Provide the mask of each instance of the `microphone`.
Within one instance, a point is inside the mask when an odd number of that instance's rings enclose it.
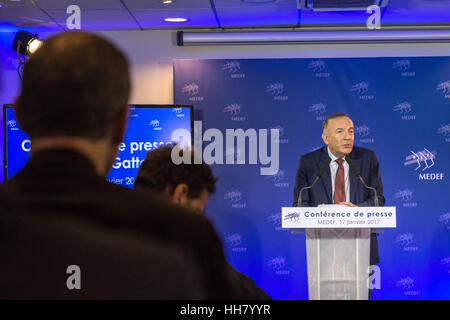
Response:
[[[327,158],[327,159],[323,164],[316,176],[313,182],[310,186],[306,186],[302,188],[301,189],[299,192],[299,196],[297,204],[298,208],[299,206],[300,208],[302,199],[301,195],[304,190],[312,188],[318,180],[324,173],[325,171],[328,167],[331,161],[331,159],[328,155]]]
[[[367,186],[367,185],[362,177],[360,173],[360,170],[358,169],[350,158],[347,155],[345,159],[349,165],[350,168],[353,172],[360,180],[367,189],[373,190],[374,194],[374,198],[375,206],[379,206],[379,200],[377,195],[377,191],[375,188]]]

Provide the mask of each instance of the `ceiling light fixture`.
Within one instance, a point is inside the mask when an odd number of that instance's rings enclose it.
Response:
[[[173,2],[173,0],[165,0],[161,1],[163,4],[172,4]]]
[[[169,18],[165,18],[165,21],[170,22],[184,22],[188,20],[187,18],[175,17],[171,17]]]
[[[282,44],[320,44],[343,43],[431,43],[450,42],[450,29],[422,29],[400,30],[392,30],[387,29],[378,31],[366,30],[333,30],[303,31],[260,31],[226,32],[193,32],[177,31],[177,42],[178,46],[200,45],[240,45],[273,44],[277,45]]]

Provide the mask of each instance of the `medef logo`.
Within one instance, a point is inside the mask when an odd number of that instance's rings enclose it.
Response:
[[[396,60],[393,64],[393,68],[398,70],[400,71],[400,75],[404,77],[410,77],[415,76],[415,72],[411,71],[409,71],[411,66],[411,61],[408,59],[399,59],[401,60]]]
[[[9,127],[11,131],[15,131],[20,129],[17,127],[17,123],[16,120],[8,120],[7,122],[7,126]]]
[[[274,227],[276,231],[283,231],[281,230],[287,231],[291,231],[288,229],[282,229],[282,217],[281,212],[277,212],[279,213],[275,213],[268,216],[266,221]]]
[[[418,246],[412,246],[412,245],[414,241],[414,235],[411,233],[406,233],[399,235],[396,239],[396,243],[398,243],[402,246],[404,251],[409,251],[411,252],[418,251]]]
[[[245,78],[245,74],[243,73],[239,73],[241,67],[241,63],[238,61],[228,61],[222,66],[222,70],[225,70],[229,72],[230,78],[235,78],[240,79]]]
[[[155,119],[149,122],[149,127],[150,125],[153,129],[154,130],[162,130],[162,127],[160,127],[160,123],[159,120]]]
[[[374,99],[374,95],[370,95],[368,94],[369,90],[369,84],[366,82],[363,81],[356,83],[351,87],[350,91],[355,93],[359,95],[359,99],[364,100],[372,100]]]
[[[283,181],[285,178],[285,173],[283,170],[279,169],[277,173],[273,175],[267,176],[267,179],[269,179],[273,182],[275,187],[289,187],[289,183],[287,182],[283,182]]]
[[[405,207],[417,207],[419,203],[415,202],[411,202],[411,201],[413,198],[413,191],[412,191],[409,189],[404,189],[397,192],[396,192],[394,197],[395,199],[399,199],[402,203],[402,206]]]
[[[445,225],[447,229],[449,229],[450,231],[450,212],[446,212],[448,213],[443,213],[439,218],[439,222]]]
[[[243,252],[247,251],[247,248],[241,246],[242,242],[242,235],[235,233],[233,234],[227,235],[224,242],[228,245],[232,247],[231,250],[234,252]]]
[[[450,257],[444,257],[444,258],[440,260],[440,266],[441,266],[446,269],[447,269],[447,272],[450,273]]]
[[[326,104],[319,102],[320,103],[316,103],[308,107],[308,112],[312,113],[316,116],[316,120],[320,121],[324,121],[326,117],[325,118],[326,108]]]
[[[369,137],[370,132],[370,128],[367,125],[363,124],[363,125],[355,127],[354,132],[354,134],[358,136],[359,138],[359,142],[362,143],[374,143],[374,139]]]
[[[183,109],[180,107],[176,108],[174,108],[173,107],[172,112],[175,113],[176,117],[180,117],[180,118],[185,116],[184,112],[183,114]]]
[[[284,90],[284,84],[279,82],[274,82],[276,83],[272,83],[267,86],[265,91],[273,95],[273,99],[276,100],[280,101],[281,100],[288,100],[288,96],[284,95],[283,96]]]
[[[402,120],[414,120],[416,119],[416,115],[414,115],[410,114],[412,110],[412,105],[408,102],[404,101],[406,102],[399,103],[393,107],[393,111],[395,112],[399,112],[400,115]]]
[[[181,92],[182,93],[183,93],[190,97],[188,99],[191,101],[202,101],[205,99],[204,98],[200,96],[196,96],[199,92],[200,87],[197,83],[193,82],[188,84],[187,84],[182,87]]]
[[[415,171],[419,171],[419,180],[443,180],[444,176],[444,173],[431,173],[427,171],[434,166],[437,153],[436,151],[430,151],[424,147],[424,150],[415,152],[411,150],[411,154],[406,157],[405,160],[404,165],[413,167]]]
[[[285,143],[287,143],[290,141],[286,138],[282,138],[285,132],[285,128],[283,126],[279,125],[273,127],[270,127],[269,131],[269,135],[270,133],[271,135],[272,129],[278,130],[279,134],[279,137],[274,141],[279,144]]]
[[[316,77],[330,77],[330,73],[328,72],[326,72],[326,63],[324,60],[318,59],[320,60],[315,60],[311,61],[308,65],[308,69],[313,71],[314,72]]]
[[[444,136],[446,142],[450,142],[450,123],[446,125],[443,125],[439,128],[437,130],[437,134],[440,134]]]
[[[414,279],[410,277],[406,277],[397,281],[396,284],[397,287],[401,287],[402,290],[405,295],[418,295],[420,291],[416,290],[411,290],[414,289]]]
[[[450,99],[450,80],[446,80],[448,81],[441,81],[437,86],[436,90],[438,91],[442,91],[443,94],[446,99]]]
[[[241,117],[237,116],[241,113],[241,105],[236,103],[231,104],[227,105],[226,105],[223,110],[224,113],[228,113],[230,115],[230,119],[233,121],[236,121],[241,122],[246,120],[246,117],[240,116]]]
[[[286,270],[285,268],[286,264],[286,258],[282,256],[279,256],[275,257],[271,257],[266,265],[270,268],[278,275],[288,275],[290,274],[290,270]]]
[[[224,200],[227,200],[231,203],[231,207],[241,209],[239,208],[244,208],[246,207],[246,203],[243,203],[241,202],[242,198],[242,193],[238,190],[234,190],[232,191],[228,191],[224,196]]]
[[[296,212],[292,212],[290,213],[285,216],[285,220],[287,220],[291,222],[297,222],[300,218],[300,214]]]

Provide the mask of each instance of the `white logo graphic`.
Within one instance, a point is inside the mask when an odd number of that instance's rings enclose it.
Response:
[[[401,199],[401,201],[408,201],[412,199],[412,191],[408,189],[403,189],[405,190],[399,190],[395,195],[395,199]]]
[[[272,180],[274,182],[278,182],[284,179],[285,175],[284,171],[280,170],[277,170],[279,171],[275,174],[270,176],[267,176],[267,178]]]
[[[368,92],[369,88],[369,84],[363,81],[364,82],[360,82],[353,85],[351,89],[351,92],[355,92],[355,91],[360,95]]]
[[[436,90],[441,91],[446,95],[450,93],[450,80],[448,80],[444,82],[441,81],[438,85],[436,89]]]
[[[369,134],[370,133],[370,129],[367,125],[363,124],[364,125],[359,126],[354,129],[354,133],[360,138],[359,141],[361,143],[374,143],[374,138],[366,138]]]
[[[235,103],[228,105],[224,108],[223,112],[229,112],[232,116],[240,114],[241,110],[241,106],[239,104]]]
[[[182,108],[180,107],[178,108],[173,108],[172,111],[173,112],[176,114],[178,114],[182,113]]]
[[[398,281],[397,280],[396,286],[398,287],[402,287],[403,290],[408,290],[412,288],[413,288],[414,284],[414,279],[410,277],[405,277],[407,278],[403,278]]]
[[[326,105],[323,103],[317,103],[308,107],[308,112],[312,112],[316,115],[323,115],[326,111]]]
[[[366,25],[369,30],[380,29],[381,29],[381,16],[380,7],[377,5],[372,5],[367,8],[366,13],[370,14],[372,15],[367,18]]]
[[[397,235],[396,242],[401,242],[399,243],[403,246],[406,246],[411,244],[413,243],[413,239],[414,237],[412,233],[406,233],[398,236]]]
[[[223,65],[222,70],[226,70],[230,73],[234,73],[240,70],[240,62],[238,61],[229,61],[231,62],[227,62]]]
[[[234,191],[228,191],[224,196],[224,200],[228,200],[233,203],[235,203],[241,200],[242,199],[242,195],[240,191],[236,190],[232,190]]]
[[[419,249],[418,246],[409,246],[413,243],[414,237],[415,236],[411,233],[405,233],[398,236],[397,235],[396,242],[398,243],[402,246],[404,251],[411,251],[411,252],[420,250]]]
[[[450,269],[450,257],[446,257],[440,260],[440,265],[448,269],[449,267]]]
[[[284,91],[284,84],[279,82],[274,82],[276,83],[272,83],[267,86],[265,91],[273,95],[273,99],[276,100],[280,101],[281,100],[288,100],[288,96],[284,95],[282,95]]]
[[[267,217],[267,222],[272,224],[274,227],[281,228],[282,222],[282,218],[281,213],[274,213],[276,214],[272,214]]]
[[[159,120],[155,119],[153,121],[152,119],[149,123],[149,125],[155,128],[155,127],[159,127]]]
[[[242,242],[242,235],[235,233],[236,234],[227,235],[227,236],[224,242],[232,247],[231,251],[232,250],[234,252],[244,252],[248,249],[245,247],[238,247]]]
[[[185,93],[190,96],[191,96],[195,95],[199,93],[199,85],[193,82],[194,83],[187,84],[181,88],[181,93]]]
[[[406,114],[411,112],[412,108],[411,109],[411,104],[407,102],[403,102],[401,103],[400,103],[395,106],[394,105],[393,111],[400,111],[401,114]]]
[[[230,244],[228,245],[235,246],[240,245],[242,242],[242,236],[236,233],[234,234],[228,235],[225,240],[225,243]]]
[[[283,84],[279,82],[274,82],[276,83],[269,84],[266,88],[266,92],[268,92],[274,95],[280,95],[282,94],[284,90],[284,86]]]
[[[443,134],[445,136],[450,136],[450,122],[449,124],[441,126],[439,129],[438,127],[437,134]]]
[[[66,287],[70,290],[75,290],[73,289],[81,290],[81,270],[79,266],[77,265],[71,265],[67,267],[66,272],[66,273],[70,275],[67,279],[66,282]]]
[[[203,133],[202,126],[202,121],[194,121],[194,163],[198,164],[202,163],[202,158],[206,164],[235,164],[235,154],[238,155],[237,164],[247,164],[246,151],[248,145],[248,164],[258,164],[258,159],[260,164],[266,166],[260,168],[260,175],[271,175],[276,173],[279,169],[279,132],[275,129],[270,129],[270,138],[266,128],[257,130],[252,128],[245,131],[241,128],[235,129],[226,129],[225,138],[223,132],[216,128],[210,128]],[[191,156],[190,144],[185,143],[180,145],[175,146],[171,153],[171,159],[173,163],[177,165],[182,163],[189,164],[192,162]],[[183,141],[191,142],[190,132],[185,129],[176,129],[172,132],[170,141],[176,141],[183,137]],[[231,147],[243,151],[236,153],[230,151]],[[227,153],[224,159],[224,145]],[[203,142],[211,142],[204,147]],[[182,155],[180,155],[182,149],[186,149]],[[270,141],[270,155],[268,144]],[[186,140],[184,137],[190,137]]]
[[[81,28],[81,10],[79,6],[77,5],[71,5],[67,7],[66,12],[67,14],[71,14],[66,20],[66,25],[69,30],[80,30]]]
[[[273,269],[279,270],[285,267],[285,263],[286,261],[285,257],[277,256],[279,257],[272,258],[269,260],[267,266]]]
[[[393,67],[395,69],[397,69],[401,71],[406,71],[410,69],[410,60],[406,59],[402,59],[400,60],[396,60],[398,61],[394,62]]]
[[[443,223],[447,225],[448,225],[450,221],[450,212],[442,214],[439,218],[439,222]]]
[[[365,125],[360,125],[362,126],[359,126],[354,129],[354,133],[357,134],[358,134],[359,137],[365,137],[369,135],[369,127]]]
[[[279,144],[284,143],[288,143],[289,141],[289,139],[285,138],[282,139],[281,137],[284,135],[285,131],[284,127],[280,125],[276,125],[278,126],[270,127],[269,131],[270,135],[272,131],[270,130],[277,130],[279,135],[279,137],[274,141]]]
[[[11,127],[16,127],[17,123],[16,120],[8,120],[7,123],[8,126]]]
[[[320,72],[324,70],[326,66],[326,65],[325,61],[321,60],[314,60],[308,64],[308,69],[312,69],[315,72]]]
[[[413,193],[411,190],[407,189],[402,189],[404,190],[400,190],[396,193],[395,194],[395,199],[400,199],[401,202],[402,200],[402,206],[405,207],[417,207],[419,203],[415,202],[408,202],[413,199]]]
[[[421,172],[430,168],[435,164],[434,160],[436,157],[436,151],[430,152],[428,149],[424,148],[424,150],[417,152],[411,151],[412,155],[410,155],[406,157],[406,161],[404,164],[405,166],[416,163],[417,167],[413,170],[419,170],[417,169],[422,168]],[[421,162],[423,162],[424,167],[422,167]]]
[[[279,125],[278,126],[272,127],[270,127],[270,129],[274,129],[278,130],[279,134],[279,137],[282,137],[284,134],[284,127],[283,127]]]
[[[274,182],[274,186],[277,187],[289,187],[289,183],[285,182],[280,182],[283,181],[285,177],[285,173],[284,171],[280,169],[278,172],[273,175],[269,176],[266,177]]]

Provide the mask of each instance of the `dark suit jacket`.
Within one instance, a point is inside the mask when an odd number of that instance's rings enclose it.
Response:
[[[202,298],[225,299],[230,297],[231,292],[222,245],[212,225],[206,218],[145,193],[115,185],[98,176],[89,160],[80,154],[70,150],[56,149],[39,152],[31,156],[24,169],[3,186],[6,200],[1,206],[0,226],[0,295],[4,298],[126,298],[176,298],[191,299]],[[66,268],[71,264],[81,266],[82,290],[66,290]],[[203,283],[206,288],[206,296],[202,294]]]
[[[238,299],[257,300],[273,300],[262,288],[258,287],[254,280],[250,277],[242,273],[235,269],[232,265],[228,264],[228,269],[231,277],[234,283],[236,283],[239,288],[239,296],[235,297]]]
[[[368,149],[355,146],[349,156],[360,171],[362,177],[368,186],[376,188],[380,206],[384,206],[385,200],[383,193],[383,186],[379,169],[379,162],[374,152]],[[304,187],[312,184],[323,163],[327,160],[328,156],[327,147],[326,146],[302,156],[299,161],[294,189],[293,206],[297,206],[300,189]],[[322,176],[316,183],[313,188],[302,191],[302,201],[301,206],[317,206],[321,204],[333,204],[330,168],[327,168]],[[374,206],[374,195],[372,191],[367,189],[350,169],[349,175],[350,185],[350,202],[360,206]],[[371,243],[371,247],[370,264],[373,265],[379,262],[378,244],[376,236],[372,234]]]

